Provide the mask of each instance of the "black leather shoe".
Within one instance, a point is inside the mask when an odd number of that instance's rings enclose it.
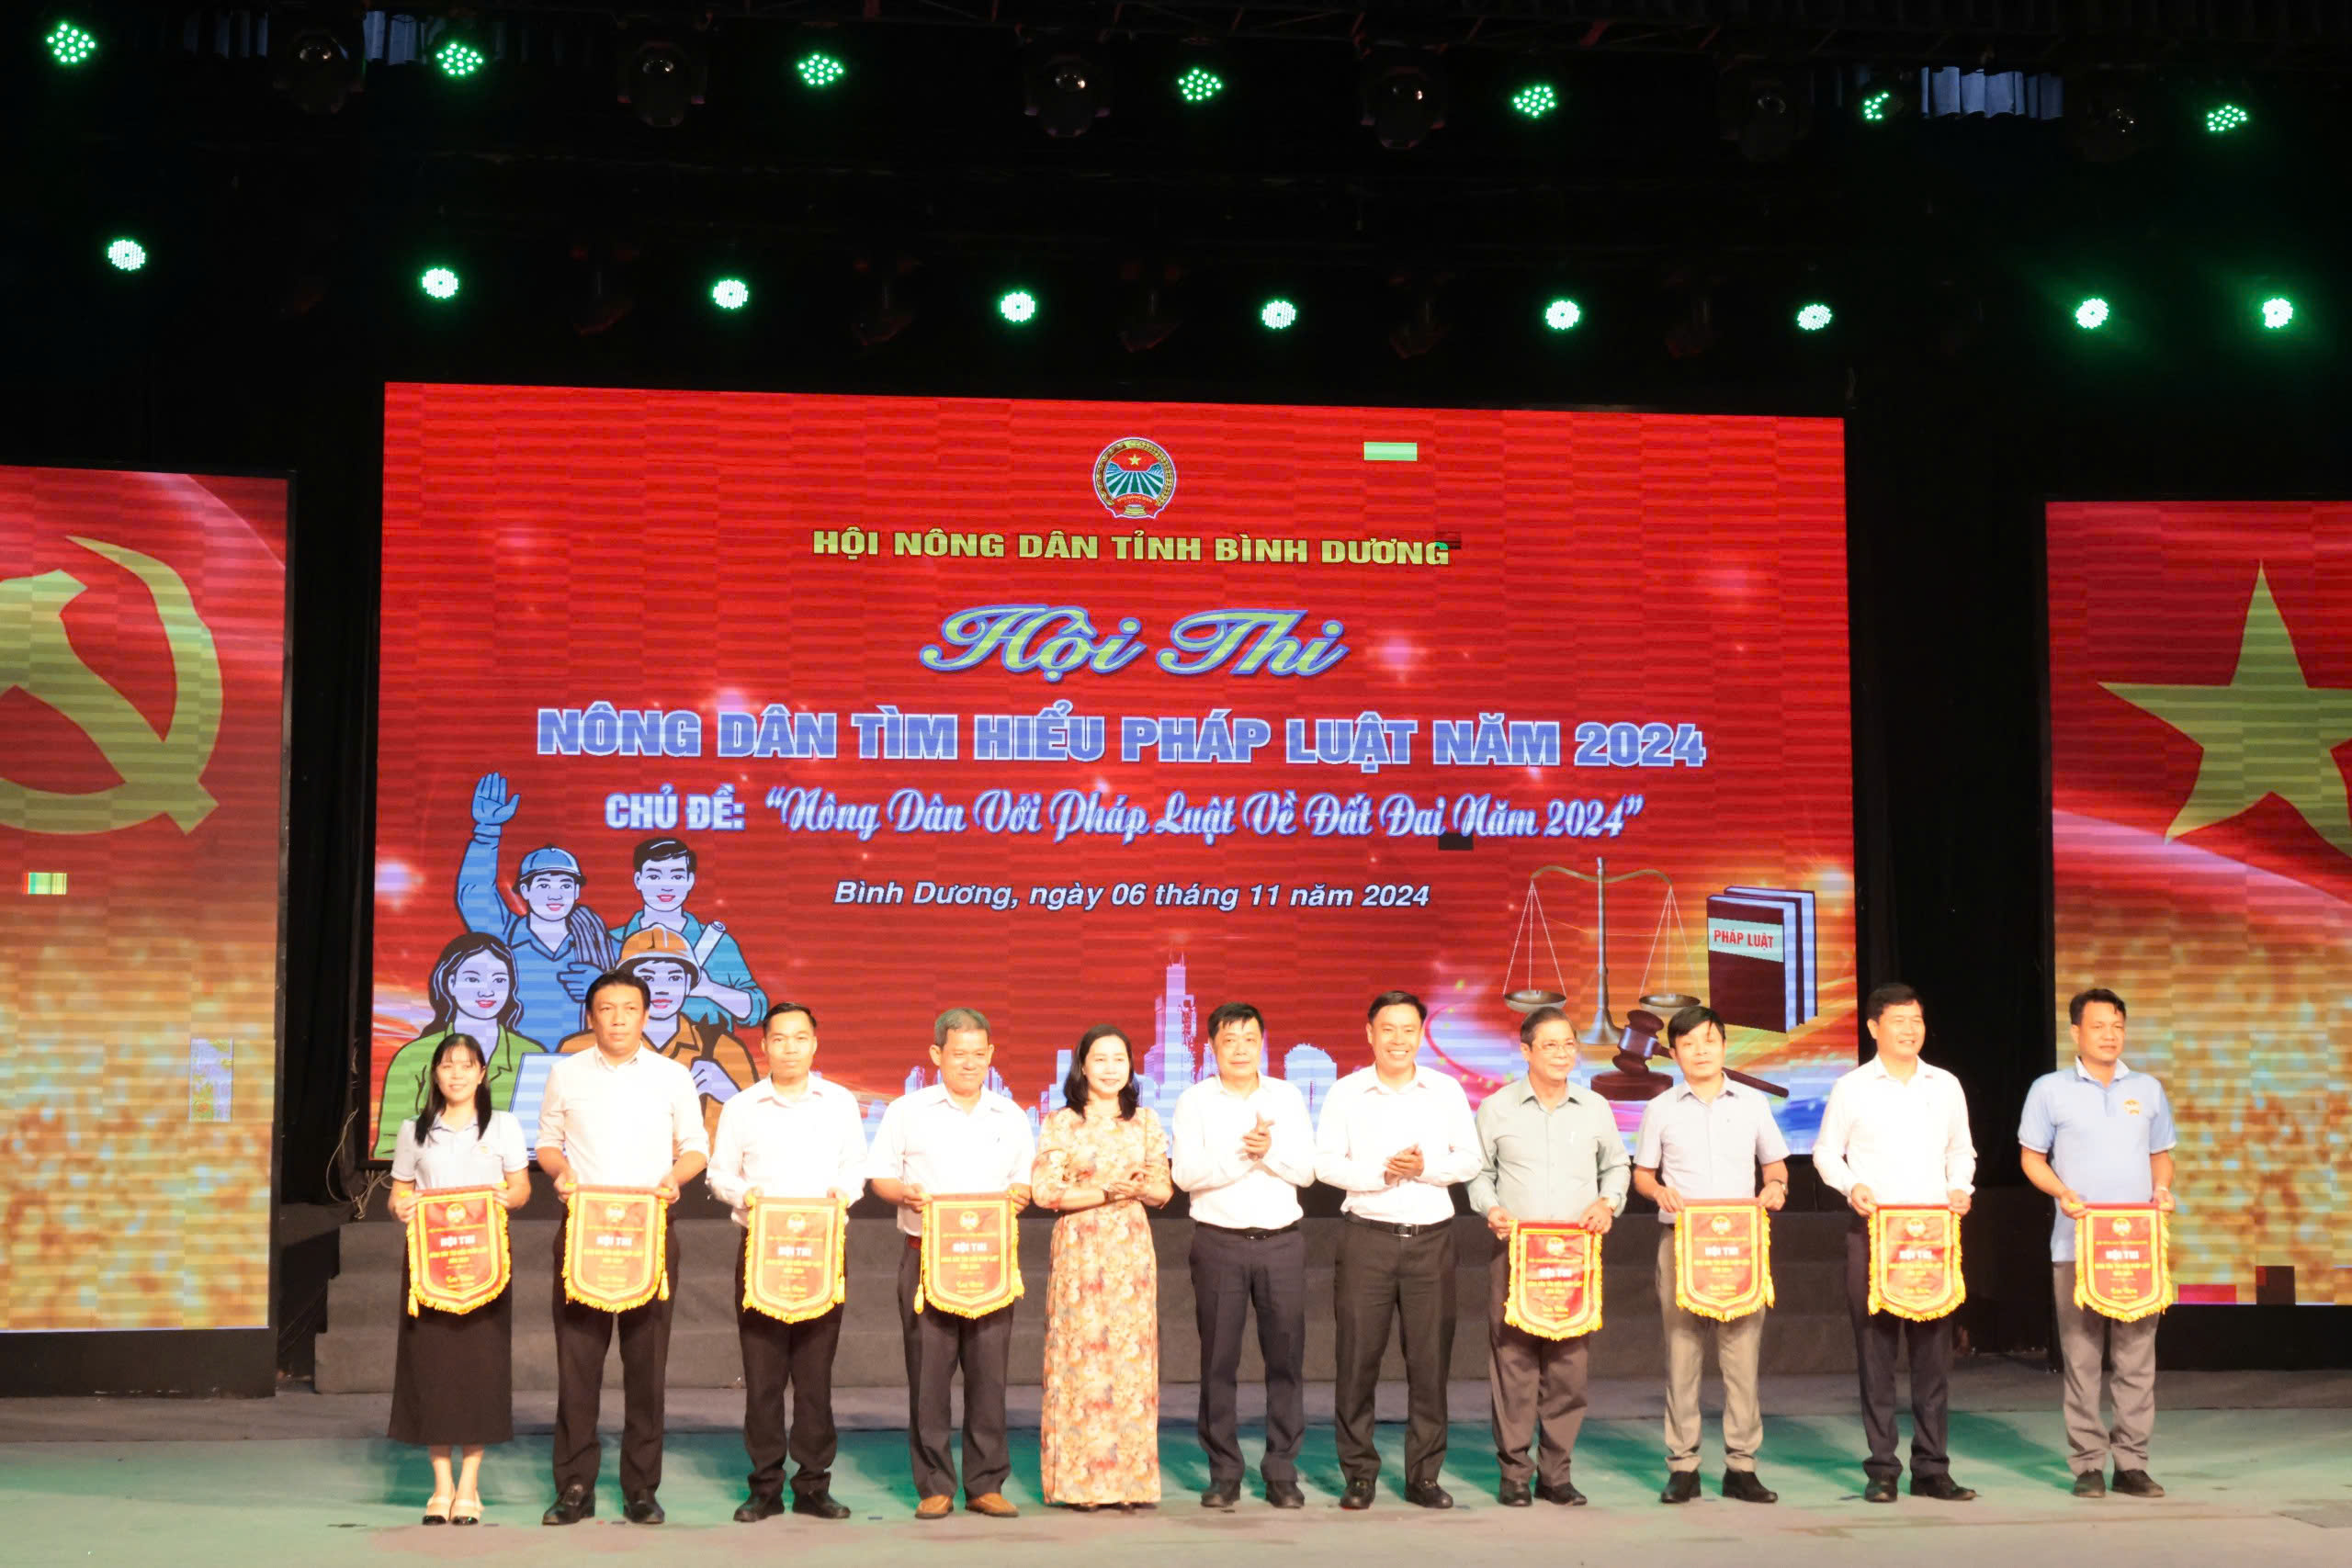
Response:
[[[665,1521],[666,1514],[653,1495],[648,1495],[625,1501],[624,1517],[628,1522],[639,1525],[660,1525]]]
[[[1773,1504],[1778,1502],[1778,1494],[1765,1486],[1754,1471],[1727,1471],[1721,1484],[1722,1495],[1730,1499],[1757,1504]]]
[[[1898,1499],[1898,1490],[1894,1477],[1872,1477],[1868,1480],[1862,1494],[1863,1501],[1872,1504],[1894,1504]]]
[[[1498,1499],[1503,1506],[1518,1507],[1532,1506],[1532,1499],[1530,1484],[1524,1481],[1504,1480],[1498,1483]]]
[[[1441,1484],[1431,1482],[1408,1485],[1406,1492],[1407,1500],[1416,1506],[1433,1510],[1451,1509],[1454,1505],[1454,1499]]]
[[[1670,1472],[1668,1481],[1659,1496],[1662,1504],[1679,1505],[1695,1499],[1701,1495],[1701,1479],[1696,1470]]]
[[[1376,1489],[1375,1483],[1371,1479],[1351,1480],[1346,1483],[1340,1504],[1342,1510],[1360,1511],[1372,1507]]]
[[[1202,1492],[1200,1499],[1202,1507],[1216,1510],[1231,1510],[1237,1506],[1241,1486],[1238,1481],[1226,1482],[1214,1482]]]
[[[592,1487],[575,1483],[564,1488],[558,1499],[543,1515],[543,1526],[569,1526],[594,1516],[594,1501]]]
[[[2095,1470],[2076,1473],[2072,1487],[2072,1495],[2078,1498],[2104,1498],[2108,1490],[2103,1474],[2099,1470]]]
[[[2143,1498],[2159,1498],[2165,1495],[2165,1489],[2153,1479],[2147,1471],[2135,1469],[2130,1470],[2119,1469],[2115,1473],[2112,1489],[2121,1495]]]
[[[752,1523],[782,1514],[785,1506],[778,1495],[771,1494],[753,1494],[733,1512],[733,1520],[739,1523]]]
[[[830,1520],[837,1520],[850,1517],[853,1510],[831,1497],[829,1491],[820,1491],[803,1495],[796,1494],[790,1510],[797,1515]]]
[[[1303,1509],[1306,1504],[1303,1492],[1295,1481],[1270,1481],[1266,1482],[1266,1500],[1270,1506],[1279,1509]]]
[[[1587,1506],[1588,1498],[1571,1483],[1565,1482],[1556,1486],[1539,1482],[1535,1489],[1535,1496],[1545,1502],[1566,1506]]]
[[[1974,1490],[1959,1485],[1946,1474],[1921,1476],[1914,1474],[1910,1489],[1914,1495],[1949,1502],[1964,1502],[1973,1500],[1978,1495]]]

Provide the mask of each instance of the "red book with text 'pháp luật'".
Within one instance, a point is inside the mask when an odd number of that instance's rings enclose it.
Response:
[[[1718,896],[1706,900],[1709,1001],[1727,1025],[1788,1033],[1804,1022],[1800,978],[1789,947],[1794,911],[1783,904]]]

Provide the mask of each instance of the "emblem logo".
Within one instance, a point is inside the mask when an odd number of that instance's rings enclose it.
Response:
[[[616,1202],[607,1205],[608,1222],[617,1223],[625,1218],[628,1212],[627,1205]]]
[[[1728,1234],[1732,1226],[1732,1223],[1727,1216],[1720,1213],[1711,1217],[1711,1227],[1717,1235]]]
[[[808,1220],[804,1214],[797,1212],[786,1216],[786,1227],[788,1233],[797,1235],[805,1232],[808,1227]]]
[[[70,541],[130,571],[145,585],[168,637],[176,687],[170,729],[161,737],[122,694],[90,669],[72,647],[61,614],[85,586],[62,570],[0,581],[0,691],[18,686],[81,728],[122,781],[103,790],[76,794],[40,791],[0,777],[0,825],[49,835],[100,833],[139,825],[160,814],[169,816],[184,833],[194,831],[217,804],[199,781],[216,743],[223,704],[217,646],[178,573],[152,557],[93,539],[72,536]]]
[[[1567,1245],[1564,1237],[1547,1236],[1544,1240],[1544,1249],[1548,1257],[1563,1257],[1567,1251]]]
[[[467,1207],[461,1202],[454,1202],[447,1205],[446,1217],[447,1223],[455,1224],[464,1223],[468,1217]]]
[[[1169,503],[1176,490],[1177,475],[1171,457],[1162,446],[1144,437],[1130,436],[1114,441],[1099,454],[1093,468],[1094,490],[1099,501],[1117,518],[1125,520],[1153,520]]]
[[[1905,1235],[1915,1240],[1925,1236],[1928,1233],[1928,1224],[1921,1218],[1912,1218],[1904,1223]]]
[[[966,1231],[977,1230],[980,1224],[980,1216],[973,1211],[966,1210],[959,1214],[959,1226]]]
[[[2134,1235],[2134,1223],[2127,1217],[2119,1217],[2113,1224],[2113,1233],[2119,1238],[2129,1238]]]
[[[2143,1114],[2142,1103],[2134,1098],[2127,1098],[2121,1104],[2121,1109],[2126,1115],[2136,1116]]]

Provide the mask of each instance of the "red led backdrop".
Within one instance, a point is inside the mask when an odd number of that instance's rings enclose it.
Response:
[[[1057,1055],[1098,1020],[1130,1030],[1162,1106],[1199,1066],[1200,1019],[1227,998],[1265,1010],[1272,1069],[1315,1083],[1363,1063],[1364,1003],[1389,986],[1418,990],[1433,1007],[1429,1060],[1462,1075],[1475,1099],[1518,1070],[1513,991],[1559,993],[1582,1029],[1603,1003],[1621,1025],[1643,995],[1737,993],[1735,1062],[1794,1090],[1783,1121],[1806,1145],[1829,1078],[1852,1061],[1853,904],[1841,427],[1834,421],[1555,412],[1134,404],[399,386],[388,393],[376,929],[376,1097],[406,1111],[428,1038],[466,1027],[503,1052],[502,1091],[532,1116],[542,1055],[582,1028],[571,987],[648,921],[681,927],[656,985],[657,1043],[694,1061],[716,1099],[759,1069],[757,1012],[775,999],[806,1001],[821,1021],[820,1069],[876,1107],[923,1064],[933,1016],[956,1003],[989,1013],[1008,1088],[1027,1107],[1050,1100]],[[1605,862],[1607,995],[1595,877]]]

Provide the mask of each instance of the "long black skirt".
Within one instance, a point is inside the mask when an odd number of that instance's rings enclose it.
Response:
[[[467,1314],[449,1314],[423,1306],[413,1317],[406,1313],[408,1277],[404,1265],[389,1436],[393,1440],[411,1444],[468,1446],[504,1443],[513,1437],[511,1359],[512,1336],[512,1284],[492,1302]]]

